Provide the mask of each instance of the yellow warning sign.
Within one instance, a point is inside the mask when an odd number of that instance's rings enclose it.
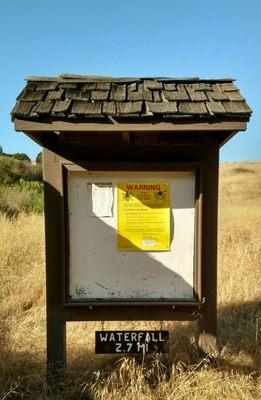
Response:
[[[168,183],[148,182],[123,182],[117,184],[118,212],[118,251],[166,251],[170,250],[170,196]]]

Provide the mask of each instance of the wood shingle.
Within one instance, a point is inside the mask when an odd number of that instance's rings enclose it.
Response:
[[[177,85],[176,88],[178,90],[172,91],[165,91],[164,89],[163,93],[165,98],[170,101],[186,101],[190,100],[189,96],[186,90],[184,85]]]
[[[34,108],[34,112],[38,114],[49,114],[51,111],[54,104],[54,101],[50,100],[45,100],[47,101],[42,101],[37,103],[36,107]]]
[[[84,91],[77,89],[67,89],[65,93],[65,98],[67,98],[72,100],[76,100],[89,101],[90,99],[90,92]]]
[[[101,115],[102,105],[102,103],[100,102],[89,102],[79,101],[75,101],[73,104],[71,111],[72,114],[81,115],[88,115],[92,116],[95,115]]]
[[[107,100],[109,95],[109,91],[97,90],[93,91],[91,93],[91,100]]]
[[[68,118],[114,116],[135,117],[146,116],[150,118],[154,116],[172,118],[202,117],[210,119],[219,118],[231,118],[231,114],[237,118],[249,118],[251,111],[232,79],[216,79],[203,80],[195,78],[116,78],[93,76],[84,76],[63,74],[56,78],[50,78],[30,77],[25,87],[17,99],[17,103],[12,111],[12,118],[19,118],[42,119],[50,117]]]
[[[66,99],[62,101],[55,101],[55,103],[52,110],[52,114],[61,113],[65,113],[69,108],[72,101],[73,100],[67,99]]]
[[[117,101],[125,101],[126,99],[126,85],[120,85],[118,86],[114,84],[115,85],[112,85],[111,95],[111,99]]]
[[[204,115],[208,113],[205,103],[206,102],[181,102],[179,105],[179,112],[185,114],[197,114]]]
[[[176,113],[178,112],[177,103],[175,102],[160,102],[162,103],[156,102],[158,103],[150,102],[146,102],[147,107],[150,113],[151,112],[157,114],[171,114]]]
[[[206,106],[211,115],[220,114],[225,113],[226,111],[226,110],[222,104],[222,102],[218,101],[208,101],[210,102],[206,102]]]
[[[244,100],[241,102],[237,101],[235,102],[223,102],[223,105],[228,113],[237,114],[248,114],[252,111],[251,110]]]
[[[141,113],[142,109],[142,101],[136,101],[134,102],[118,102],[116,106],[117,108],[117,114],[137,114]]]

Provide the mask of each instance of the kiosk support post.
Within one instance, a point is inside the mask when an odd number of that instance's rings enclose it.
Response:
[[[60,173],[60,168],[59,164],[55,162],[55,154],[44,148],[43,153],[44,181],[45,205],[45,224],[46,246],[46,274],[47,294],[46,298],[47,304],[47,371],[49,375],[57,375],[62,374],[66,363],[66,323],[63,318],[61,303],[62,303],[62,290],[63,286],[62,281],[64,275],[61,254],[63,232],[61,220],[62,210],[62,199]]]
[[[202,284],[202,297],[203,301],[202,308],[202,315],[198,322],[199,334],[199,338],[198,345],[201,353],[209,355],[217,352],[217,245],[218,189],[219,159],[219,149],[214,139],[209,140],[205,139],[208,141],[207,150],[205,153],[205,165],[203,183],[203,192],[202,229]]]

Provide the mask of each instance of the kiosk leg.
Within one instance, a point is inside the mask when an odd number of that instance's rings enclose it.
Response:
[[[57,377],[63,375],[66,363],[66,323],[62,321],[57,321],[49,320],[47,323],[47,372],[49,377]]]
[[[202,212],[202,270],[201,274],[202,296],[204,300],[201,311],[202,313],[201,318],[198,323],[199,331],[199,339],[198,343],[199,349],[204,355],[213,355],[217,354],[217,243],[218,189],[219,155],[218,145],[210,138],[205,138],[205,159],[204,161],[207,166],[204,171],[203,178],[203,192],[204,196]]]
[[[198,347],[201,354],[205,356],[216,356],[218,352],[217,343],[217,329],[216,316],[212,316],[210,319],[206,320],[204,319],[198,322],[199,337],[198,342]]]

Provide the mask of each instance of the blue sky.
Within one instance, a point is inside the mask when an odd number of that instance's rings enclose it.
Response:
[[[71,73],[120,76],[197,76],[206,78],[233,77],[254,113],[246,132],[237,134],[221,151],[221,161],[261,160],[260,64],[261,54],[261,0],[255,0],[157,0],[73,0],[43,0],[2,0],[0,7],[1,90],[0,95],[0,144],[6,153],[25,152],[33,159],[41,149],[22,133],[15,133],[9,115],[16,97],[23,87],[25,77],[32,75],[55,76],[63,72]]]

